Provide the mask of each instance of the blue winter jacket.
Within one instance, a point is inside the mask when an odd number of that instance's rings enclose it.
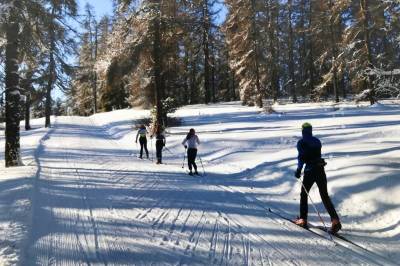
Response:
[[[312,129],[313,128],[309,127],[302,130],[302,139],[299,140],[297,144],[298,156],[298,169],[302,169],[305,163],[306,164],[305,171],[311,170],[313,166],[320,162],[321,156],[321,151],[322,145],[319,139],[312,135]]]

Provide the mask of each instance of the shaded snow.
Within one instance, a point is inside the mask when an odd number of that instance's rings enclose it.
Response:
[[[0,231],[0,264],[12,264],[18,260],[21,239],[28,239],[23,250],[25,264],[139,264],[143,265],[154,264],[229,264],[247,265],[278,264],[334,265],[390,263],[377,255],[358,254],[350,247],[335,246],[329,241],[311,234],[267,212],[268,207],[279,209],[289,217],[297,217],[300,187],[293,175],[296,164],[296,143],[301,134],[299,128],[304,121],[313,123],[315,133],[323,143],[323,152],[327,162],[328,187],[344,226],[342,234],[377,254],[393,261],[399,261],[400,235],[399,160],[399,107],[397,103],[385,102],[376,106],[358,105],[349,103],[299,104],[274,105],[275,114],[269,115],[254,107],[244,107],[237,103],[186,106],[175,113],[185,121],[182,126],[168,129],[167,140],[168,151],[164,150],[164,165],[157,166],[150,161],[137,159],[137,147],[134,141],[136,133],[133,129],[136,120],[148,115],[148,111],[136,110],[123,110],[96,115],[89,118],[71,117],[58,117],[54,126],[40,143],[47,130],[38,129],[23,134],[23,161],[29,166],[13,169],[0,168],[2,175],[0,182],[0,216],[4,230]],[[181,167],[184,149],[180,143],[191,126],[195,128],[202,142],[198,151],[207,175],[201,178],[189,177]],[[320,201],[316,187],[310,192],[326,222],[330,221]],[[309,220],[315,224],[320,222],[310,206]],[[39,179],[32,190],[37,169]],[[198,161],[200,173],[204,169]],[[149,150],[154,157],[154,148]]]

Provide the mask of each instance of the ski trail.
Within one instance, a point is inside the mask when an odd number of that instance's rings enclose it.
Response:
[[[129,151],[110,138],[102,127],[96,126],[90,119],[78,118],[67,118],[54,126],[38,155],[41,167],[36,186],[32,235],[27,248],[27,265],[190,265],[214,264],[219,265],[272,265],[315,264],[312,259],[318,257],[328,265],[345,264],[367,264],[367,259],[342,248],[338,249],[326,240],[316,238],[301,230],[268,215],[256,202],[228,186],[218,184],[212,177],[192,178],[182,174],[179,166],[157,167],[148,161],[141,161],[131,156]]]

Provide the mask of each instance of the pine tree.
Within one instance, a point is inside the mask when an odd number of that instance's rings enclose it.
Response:
[[[6,167],[10,167],[22,165],[20,154],[20,121],[22,116],[21,111],[21,105],[22,95],[20,85],[19,63],[21,62],[21,55],[24,55],[23,50],[30,46],[32,43],[25,40],[33,40],[35,36],[33,33],[34,25],[38,23],[43,13],[43,4],[39,1],[18,0],[18,1],[0,0],[0,12],[2,15],[0,18],[0,47],[4,47],[0,51],[3,50],[4,62],[5,66],[4,70],[5,88],[5,118],[6,122],[5,139],[5,161]]]
[[[279,84],[279,47],[278,35],[279,15],[279,7],[280,9],[279,1],[273,0],[266,0],[265,7],[266,18],[265,25],[265,31],[267,35],[265,39],[267,40],[268,45],[267,49],[268,53],[267,59],[269,68],[268,67],[269,92],[275,103],[279,96],[280,87]]]
[[[379,33],[382,29],[379,28],[379,18],[381,6],[384,2],[372,0],[370,1],[364,0],[360,0],[356,1],[352,1],[349,6],[352,23],[345,31],[344,39],[346,46],[346,54],[349,59],[348,68],[352,83],[352,87],[356,89],[356,91],[363,91],[363,95],[368,95],[368,98],[371,104],[375,103],[376,99],[373,77],[366,75],[366,70],[375,68],[377,63],[377,59],[381,56],[377,48],[374,44],[372,36]],[[380,43],[381,39],[376,41]]]
[[[20,156],[20,121],[21,115],[20,111],[21,93],[19,86],[18,65],[18,60],[19,42],[18,33],[20,28],[19,23],[19,19],[17,15],[18,9],[17,3],[11,2],[6,14],[6,41],[7,39],[5,55],[5,72],[6,104],[5,108],[6,118],[6,125],[5,134],[6,138],[5,155],[5,159],[6,167],[18,166],[22,164]]]
[[[46,0],[46,5],[48,8],[47,13],[45,18],[46,34],[43,42],[47,44],[47,70],[48,72],[46,90],[45,119],[45,126],[50,128],[51,122],[50,118],[52,111],[52,101],[51,94],[55,86],[62,90],[66,91],[67,90],[64,78],[66,75],[72,75],[72,67],[66,62],[66,58],[73,53],[74,46],[75,44],[73,38],[70,37],[70,33],[71,29],[68,25],[68,19],[76,16],[77,12],[77,4],[75,0]]]
[[[339,81],[344,75],[346,59],[343,52],[344,50],[342,38],[343,32],[342,18],[347,8],[347,0],[339,1],[330,1],[321,2],[318,7],[314,12],[318,12],[315,17],[316,21],[314,30],[318,46],[317,54],[318,62],[315,64],[320,66],[318,76],[321,76],[322,80],[320,84],[315,89],[315,94],[317,98],[328,94],[330,87],[333,91],[333,94],[336,102],[339,102]]]
[[[294,7],[293,2],[292,0],[288,0],[287,7],[287,13],[288,41],[288,70],[289,80],[288,82],[290,94],[291,94],[293,103],[297,103],[297,96],[295,72],[295,59],[294,50],[295,46],[294,41],[295,43],[295,36],[293,26],[294,17],[293,19]]]
[[[229,55],[231,68],[235,71],[235,75],[239,82],[240,96],[243,103],[248,105],[257,104],[257,106],[262,107],[265,96],[263,85],[261,73],[261,62],[262,58],[261,47],[262,39],[258,33],[262,30],[259,27],[258,12],[261,5],[259,1],[253,0],[246,2],[238,0],[230,0],[226,2],[230,12],[225,26],[226,32],[227,43],[230,53]]]
[[[97,23],[93,9],[88,3],[85,7],[85,14],[84,19],[82,22],[84,31],[81,35],[80,48],[79,52],[78,65],[75,76],[72,83],[73,87],[72,95],[75,103],[74,108],[78,114],[83,115],[96,114],[98,109],[98,76],[95,67],[98,55],[99,33],[99,28],[101,25]]]

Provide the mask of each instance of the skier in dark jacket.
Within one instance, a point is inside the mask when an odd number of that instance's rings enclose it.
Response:
[[[136,138],[136,142],[137,144],[139,138],[140,148],[140,157],[138,158],[142,159],[143,152],[143,148],[145,150],[147,158],[149,158],[149,153],[147,147],[147,135],[148,133],[146,129],[145,125],[141,125],[141,126],[137,133]]]
[[[156,131],[155,137],[156,139],[156,150],[157,164],[162,164],[162,151],[166,144],[166,141],[165,136],[164,136],[160,127],[158,127]]]
[[[197,148],[200,143],[200,141],[198,137],[195,133],[195,131],[192,127],[189,132],[184,140],[183,139],[182,146],[183,144],[186,150],[187,147],[187,153],[188,163],[189,171],[190,169],[189,175],[193,175],[192,168],[193,167],[195,172],[193,173],[198,176],[197,166],[195,162],[197,154]]]
[[[300,178],[304,164],[305,163],[303,185],[301,190],[300,209],[300,217],[294,221],[296,224],[304,227],[307,227],[308,204],[308,193],[315,182],[317,184],[322,201],[331,218],[331,232],[334,233],[338,232],[342,227],[334,206],[328,194],[326,172],[325,174],[324,166],[326,165],[325,161],[321,158],[321,150],[322,146],[320,140],[312,135],[312,125],[308,123],[304,123],[302,126],[302,134],[303,138],[297,142],[298,156],[298,167],[295,173],[295,178]]]

